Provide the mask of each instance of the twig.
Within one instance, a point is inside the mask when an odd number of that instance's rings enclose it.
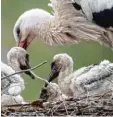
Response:
[[[67,105],[66,105],[64,100],[62,100],[63,102],[64,107],[66,111],[66,114],[69,115],[68,112]]]
[[[4,107],[17,107],[24,106],[22,107],[27,106],[33,106],[33,102],[28,102],[30,103],[21,104],[17,104],[7,105],[2,106]],[[38,99],[35,101],[40,102],[43,100]]]
[[[33,72],[31,71],[34,76],[39,79],[46,82],[48,84],[50,83],[46,80],[38,76]]]
[[[36,66],[32,68],[24,70],[18,71],[14,73],[7,76],[1,78],[2,80],[7,78],[8,77],[21,73],[28,71],[34,70],[35,69],[45,64],[46,63],[48,62],[46,61],[43,62]]]
[[[7,78],[8,77],[9,77],[16,74],[22,73],[27,71],[31,71],[34,76],[39,79],[47,83],[48,84],[50,83],[46,80],[38,76],[32,71],[30,70],[33,70],[41,66],[46,63],[48,62],[46,61],[45,61],[36,66],[32,68],[24,70],[19,71],[7,76],[1,78],[2,80]],[[6,89],[9,89],[7,88],[11,85],[9,84],[5,89],[4,91],[3,89],[3,93]],[[14,83],[14,82],[13,81],[13,83]]]

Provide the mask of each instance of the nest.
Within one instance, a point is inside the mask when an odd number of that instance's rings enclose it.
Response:
[[[83,97],[75,98],[69,98],[69,99],[57,102],[47,102],[44,100],[39,99],[35,101],[32,101],[26,104],[21,104],[9,105],[2,107],[2,111],[1,112],[2,116],[63,116],[68,115],[72,116],[77,115],[87,115],[104,116],[109,116],[113,115],[113,96],[112,94],[113,92],[108,92],[103,94],[92,96]]]

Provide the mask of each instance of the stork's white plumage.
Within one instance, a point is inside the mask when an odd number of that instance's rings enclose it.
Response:
[[[33,39],[38,38],[36,39],[41,39],[45,42],[51,45],[57,44],[62,45],[60,44],[72,43],[76,42],[77,43],[81,40],[91,40],[96,41],[100,43],[103,43],[112,47],[113,47],[113,30],[106,28],[100,26],[93,22],[89,20],[88,16],[84,14],[82,10],[77,10],[81,8],[75,8],[76,6],[74,2],[73,1],[75,0],[51,0],[52,7],[54,11],[54,15],[52,15],[49,13],[43,10],[39,9],[33,9],[25,12],[20,16],[15,24],[13,32],[14,33],[14,37],[18,45],[18,46],[22,47],[26,49]],[[98,0],[99,2],[99,4],[105,3],[105,0]],[[88,1],[85,2],[88,3],[91,1],[89,0]],[[92,13],[96,10],[94,10],[90,12]],[[99,5],[102,6],[104,5]]]
[[[94,65],[90,65],[87,67],[83,67],[74,72],[73,71],[73,61],[71,57],[69,55],[65,54],[59,54],[54,56],[53,61],[51,65],[51,69],[50,78],[48,81],[50,82],[58,76],[58,84],[62,92],[68,96],[76,96],[91,95],[95,94],[104,93],[110,90],[112,90],[113,92],[113,64],[106,60],[102,61],[100,64]]]

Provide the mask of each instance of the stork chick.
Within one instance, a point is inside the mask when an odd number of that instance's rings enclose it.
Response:
[[[101,27],[101,26],[95,23],[88,20],[84,13],[80,10],[78,10],[74,7],[78,5],[77,4],[75,5],[73,1],[74,0],[51,0],[52,7],[54,11],[54,15],[52,15],[46,11],[36,8],[38,9],[32,9],[25,12],[18,18],[15,24],[13,31],[14,37],[19,47],[23,47],[24,49],[28,49],[27,48],[32,41],[36,38],[38,39],[42,39],[42,40],[50,45],[56,45],[54,44],[61,45],[71,43],[77,43],[81,41],[79,40],[91,40],[96,41],[100,43],[103,43],[110,46],[111,47],[113,47],[113,31],[112,31],[105,27]],[[112,4],[113,6],[113,2],[111,2]],[[106,0],[104,0],[105,3]],[[87,2],[88,1],[84,2],[87,3]],[[77,1],[79,0],[75,0]],[[103,0],[99,0],[101,1]],[[113,0],[109,0],[111,1]]]
[[[113,90],[113,83],[112,85],[113,79],[113,64],[106,60],[102,61],[100,64],[94,65],[89,65],[91,66],[81,68],[74,72],[73,71],[73,61],[71,57],[69,55],[65,54],[58,54],[53,57],[53,60],[51,64],[51,69],[50,78],[47,80],[50,82],[56,78],[57,76],[58,78],[58,84],[62,92],[68,96],[76,96],[91,95],[96,94],[103,93],[109,90]]]
[[[10,66],[16,71],[24,70],[29,69],[31,68],[29,64],[29,53],[28,55],[27,51],[20,47],[15,47],[11,48],[12,49],[8,52],[7,56],[7,60],[9,65]],[[29,75],[33,80],[35,78],[31,71],[26,71],[25,74]]]
[[[59,86],[55,83],[49,83],[47,86],[41,89],[40,98],[41,99],[43,99],[49,102],[53,102],[62,101],[66,99],[68,97],[66,95],[62,93]]]
[[[2,78],[9,75],[13,74],[18,71],[26,69],[29,69],[30,68],[29,63],[29,57],[27,51],[20,47],[14,47],[8,52],[7,57],[7,59],[8,65],[7,65],[2,62],[1,63],[1,76]],[[13,75],[9,77],[2,79],[1,80],[1,84],[2,92],[8,95],[11,95],[16,96],[20,94],[24,89],[25,88],[24,84],[24,80],[19,76],[21,75],[15,74],[17,75]],[[25,73],[29,75],[33,78],[35,77],[32,74],[32,72],[28,71],[26,72]]]

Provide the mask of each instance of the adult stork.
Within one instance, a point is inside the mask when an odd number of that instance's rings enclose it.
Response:
[[[111,47],[113,47],[113,29],[111,28],[113,25],[112,21],[113,17],[113,0],[94,0],[96,1],[90,0],[86,1],[85,4],[82,4],[82,0],[51,0],[52,7],[54,12],[54,14],[52,15],[46,11],[36,8],[38,9],[32,9],[25,12],[19,17],[15,24],[13,31],[15,40],[16,40],[18,46],[22,47],[26,49],[27,49],[28,45],[36,38],[41,39],[45,42],[51,45],[55,45],[56,44],[60,45],[68,43],[72,43],[76,42],[77,43],[81,41],[79,40],[91,40],[96,41],[100,43],[103,43],[110,46]],[[90,10],[89,8],[89,3],[91,8]],[[98,12],[102,11],[102,13],[97,14],[99,13]],[[92,21],[92,17],[93,19],[95,22]],[[88,12],[87,14],[87,10],[88,8]],[[82,9],[82,10],[79,9],[83,8]],[[102,21],[99,20],[103,19],[102,20]]]
[[[54,56],[51,64],[51,69],[50,78],[47,80],[50,82],[56,78],[58,77],[58,84],[62,92],[63,93],[68,96],[77,96],[89,95],[93,95],[107,92],[108,91],[113,91],[113,63],[111,63],[107,60],[102,61],[100,64],[95,65],[90,65],[86,67],[83,67],[79,69],[78,70],[73,72],[73,62],[72,58],[68,55],[64,53],[60,54],[58,54]]]

